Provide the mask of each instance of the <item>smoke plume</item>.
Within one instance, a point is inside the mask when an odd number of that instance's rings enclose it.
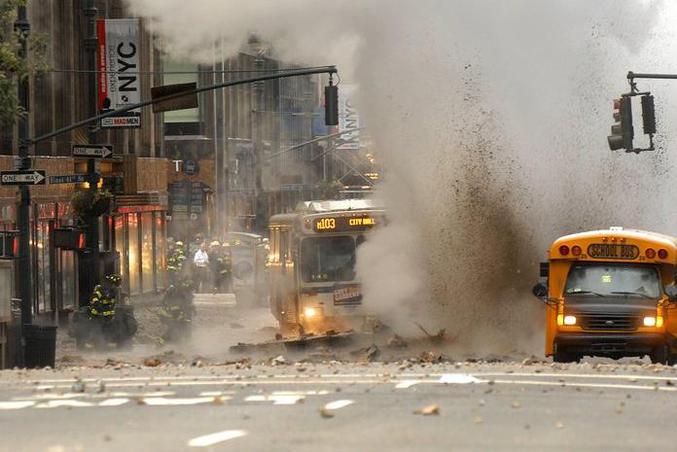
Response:
[[[540,345],[544,308],[528,294],[549,243],[561,234],[616,225],[676,233],[675,152],[670,147],[677,111],[677,85],[666,82],[645,82],[639,87],[656,92],[661,135],[658,151],[637,156],[610,152],[605,142],[611,123],[611,100],[627,90],[626,71],[674,72],[675,50],[674,21],[677,17],[675,2],[644,0],[562,0],[545,2],[538,0],[429,0],[425,1],[349,0],[322,2],[315,0],[197,0],[189,4],[179,0],[127,0],[134,13],[147,18],[163,49],[175,57],[212,60],[211,43],[219,38],[235,54],[252,31],[273,42],[280,58],[306,65],[337,64],[344,82],[359,84],[359,108],[387,171],[380,193],[388,208],[391,225],[378,231],[359,251],[358,266],[369,307],[403,330],[418,322],[459,335],[468,352],[499,352],[530,347],[534,336]]]

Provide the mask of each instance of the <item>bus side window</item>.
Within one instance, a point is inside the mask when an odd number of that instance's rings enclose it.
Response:
[[[280,234],[280,228],[272,228],[270,235],[270,243],[269,258],[271,262],[276,263],[280,262],[280,250],[279,246],[280,240],[279,236]]]
[[[279,245],[280,249],[280,259],[285,265],[290,259],[289,250],[290,234],[290,230],[280,230],[280,241]]]

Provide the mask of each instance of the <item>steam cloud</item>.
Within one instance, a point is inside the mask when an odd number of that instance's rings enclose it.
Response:
[[[397,328],[408,329],[415,321],[459,335],[467,352],[504,352],[516,349],[540,351],[543,308],[528,294],[549,243],[557,236],[574,231],[618,225],[674,233],[677,223],[674,162],[677,154],[670,147],[677,110],[677,85],[666,82],[641,83],[641,88],[654,90],[659,108],[659,151],[636,156],[610,152],[605,143],[611,121],[611,99],[628,90],[624,77],[627,71],[677,72],[673,62],[676,55],[674,28],[677,6],[672,2],[644,0],[564,0],[544,2],[540,0],[464,0],[446,1],[338,0],[323,3],[316,0],[196,0],[189,5],[179,0],[127,0],[135,13],[148,19],[164,50],[174,56],[212,61],[211,43],[220,38],[234,54],[253,31],[272,41],[281,58],[304,64],[338,64],[343,81],[360,84],[359,107],[387,170],[386,181],[380,188],[392,224],[378,232],[361,249],[357,262],[368,304]]]

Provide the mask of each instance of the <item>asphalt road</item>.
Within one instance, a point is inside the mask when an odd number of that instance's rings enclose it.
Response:
[[[0,383],[0,423],[3,432],[0,448],[10,451],[121,450],[210,450],[279,451],[476,450],[674,450],[677,438],[674,425],[677,414],[677,370],[660,366],[582,364],[569,366],[501,364],[436,364],[403,368],[397,365],[334,363],[322,364],[255,365],[251,368],[235,364],[211,367],[141,366],[66,369],[54,371],[4,371]],[[417,414],[427,407],[431,414]]]
[[[677,369],[635,360],[618,363],[593,359],[581,364],[561,365],[522,356],[491,363],[469,361],[455,362],[443,350],[433,351],[429,342],[409,343],[407,348],[394,350],[382,343],[378,354],[358,343],[341,350],[325,346],[294,353],[273,347],[256,354],[232,355],[227,347],[241,341],[255,341],[274,338],[275,326],[267,308],[237,309],[232,296],[198,299],[192,342],[179,346],[154,342],[161,329],[151,306],[137,309],[142,327],[134,350],[83,353],[75,350],[71,339],[60,332],[56,369],[0,371],[0,451],[175,451],[190,450],[290,451],[567,450],[676,450],[677,438],[674,427],[677,417]]]

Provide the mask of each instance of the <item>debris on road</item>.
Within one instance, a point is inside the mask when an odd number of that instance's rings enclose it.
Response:
[[[393,337],[388,340],[387,345],[390,348],[395,348],[399,349],[408,347],[408,343],[400,336],[396,334]]]
[[[375,345],[371,345],[367,347],[352,351],[350,354],[357,357],[359,361],[364,362],[373,362],[380,354],[379,348]]]
[[[271,360],[271,365],[275,366],[279,365],[283,365],[286,364],[286,360],[283,355],[278,355],[278,356],[272,359]]]
[[[84,393],[86,389],[86,385],[85,384],[82,380],[78,379],[73,384],[71,387],[71,392],[76,393]]]
[[[321,408],[319,411],[322,418],[333,418],[335,415],[332,411],[328,410],[325,408]]]
[[[515,409],[520,408],[521,406],[520,402],[516,401],[514,401],[511,403],[511,407]]]
[[[439,406],[435,404],[431,404],[420,409],[414,411],[414,414],[420,414],[426,416],[434,415],[438,415],[440,414],[440,410]]]
[[[157,358],[145,358],[143,362],[144,366],[151,367],[155,367],[159,366],[162,362]]]

